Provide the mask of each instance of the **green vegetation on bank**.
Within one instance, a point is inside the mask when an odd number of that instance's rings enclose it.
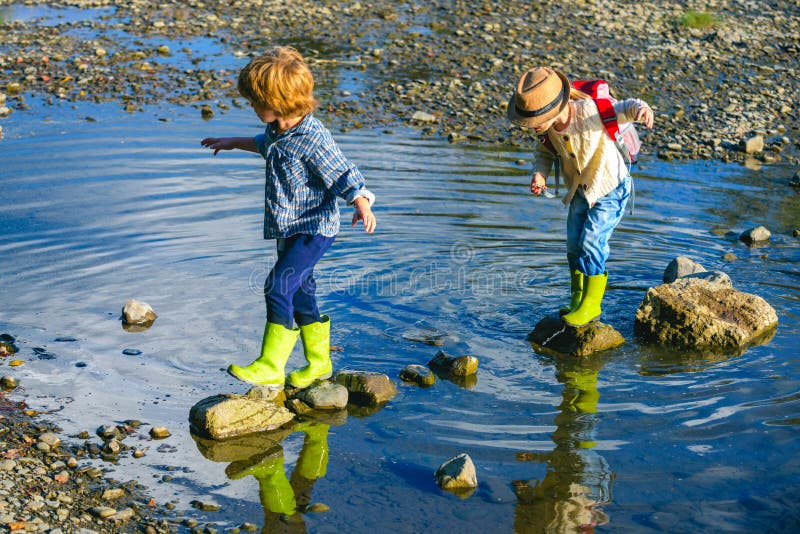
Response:
[[[677,23],[681,26],[689,28],[706,28],[714,26],[719,22],[718,18],[715,15],[708,13],[690,10],[677,19]]]

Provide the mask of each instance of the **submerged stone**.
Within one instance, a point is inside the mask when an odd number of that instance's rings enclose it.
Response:
[[[527,338],[536,351],[545,354],[556,356],[570,356],[581,357],[622,345],[625,341],[624,337],[610,325],[597,321],[578,327],[568,326],[560,316],[552,315],[546,317],[539,321]]]
[[[477,373],[479,362],[478,358],[469,355],[457,357],[449,356],[445,352],[440,350],[428,363],[429,368],[448,373],[454,376],[463,377]]]
[[[430,387],[435,383],[436,379],[434,374],[429,368],[422,365],[414,364],[404,367],[400,372],[400,377],[403,381],[416,384],[422,387]]]

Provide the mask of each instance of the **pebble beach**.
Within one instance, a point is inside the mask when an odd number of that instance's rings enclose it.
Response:
[[[676,2],[620,2],[610,5],[578,0],[569,4],[447,0],[427,2],[294,2],[289,15],[285,3],[265,0],[219,4],[201,2],[92,0],[41,3],[0,1],[0,135],[15,135],[3,125],[3,116],[32,113],[32,101],[51,107],[83,102],[106,103],[136,115],[163,105],[189,108],[209,121],[223,121],[230,108],[247,106],[234,87],[238,69],[267,46],[292,44],[307,57],[316,78],[319,114],[334,132],[373,128],[388,132],[403,127],[458,143],[482,146],[533,146],[532,134],[508,123],[505,109],[519,74],[531,65],[544,64],[560,69],[573,79],[604,78],[618,98],[639,97],[650,103],[657,114],[653,131],[640,130],[643,154],[663,160],[714,160],[752,165],[800,162],[800,112],[792,97],[800,92],[800,5],[795,2],[710,1],[704,9],[711,19],[702,25],[686,18],[687,6]],[[155,440],[133,420],[119,429],[118,450],[104,450],[110,440],[91,429],[82,435],[63,436],[51,415],[35,413],[24,404],[24,386],[12,378],[14,331],[3,335],[7,349],[2,355],[4,382],[0,411],[0,532],[100,533],[109,532],[215,532],[214,527],[175,513],[169,503],[154,502],[141,485],[115,480],[97,465],[118,455],[137,455],[136,447],[124,445],[139,436]],[[25,6],[46,14],[20,20],[9,16],[8,6]],[[251,524],[227,532],[256,530]]]

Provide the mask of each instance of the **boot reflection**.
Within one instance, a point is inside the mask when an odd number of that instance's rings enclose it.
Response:
[[[564,386],[559,411],[555,418],[556,429],[552,435],[555,447],[552,451],[544,453],[534,452],[518,454],[518,460],[543,462],[548,466],[544,479],[533,481],[514,481],[514,490],[517,497],[514,531],[520,533],[592,532],[596,526],[608,523],[608,517],[599,507],[610,502],[613,474],[604,458],[594,451],[599,395],[597,388],[597,377],[602,364],[595,361],[556,361],[556,377]]]
[[[292,430],[304,432],[304,443],[290,481],[285,474],[283,449],[279,446],[277,451],[269,455],[257,464],[242,472],[237,474],[236,479],[250,474],[258,480],[260,500],[264,510],[264,522],[263,533],[272,532],[300,533],[306,531],[303,515],[309,505],[314,482],[326,474],[329,452],[327,439],[330,425],[314,421],[308,421],[299,424]]]

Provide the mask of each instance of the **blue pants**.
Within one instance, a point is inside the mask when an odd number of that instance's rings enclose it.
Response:
[[[610,252],[608,243],[613,231],[621,220],[626,205],[631,193],[631,178],[629,174],[616,188],[598,200],[590,208],[580,188],[575,194],[570,204],[567,222],[567,256],[570,270],[578,270],[589,276],[605,273],[605,264]]]
[[[313,275],[314,267],[336,238],[319,235],[297,234],[284,239],[278,239],[278,259],[266,279],[264,287],[268,322],[282,325],[289,329],[293,329],[295,320],[299,327],[321,321],[321,319],[315,296],[316,285]]]

